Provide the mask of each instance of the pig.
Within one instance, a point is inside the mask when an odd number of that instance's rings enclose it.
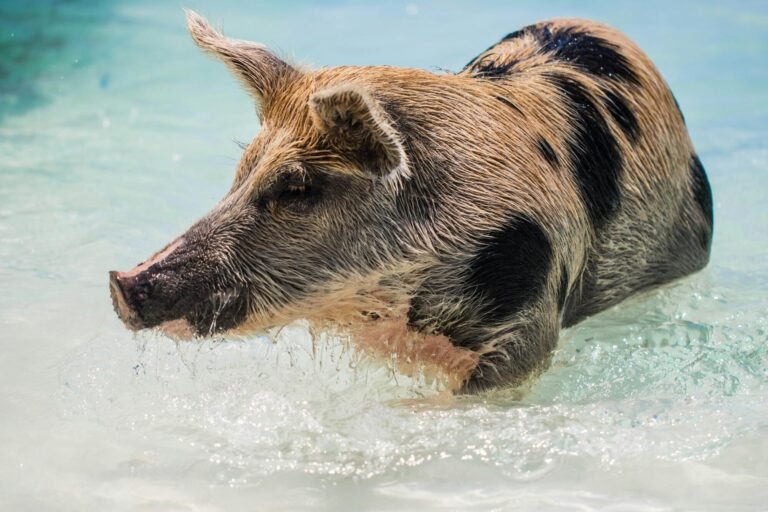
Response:
[[[382,66],[346,66],[309,70],[290,64],[259,44],[225,37],[198,14],[187,10],[188,29],[198,47],[225,63],[256,101],[261,129],[242,154],[230,189],[218,204],[184,233],[130,272],[109,272],[111,296],[119,317],[131,331],[154,328],[180,339],[244,334],[305,319],[312,329],[325,329],[348,336],[366,352],[439,369],[455,393],[475,393],[504,386],[520,386],[546,369],[561,331],[634,295],[696,272],[708,264],[713,228],[713,204],[709,182],[687,132],[685,121],[674,95],[647,56],[622,33],[596,21],[554,18],[511,32],[455,73]]]

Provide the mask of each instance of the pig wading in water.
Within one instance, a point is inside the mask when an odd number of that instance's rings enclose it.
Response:
[[[546,367],[562,329],[638,293],[700,270],[709,260],[713,221],[711,190],[673,94],[646,55],[620,32],[594,21],[563,19],[541,22],[509,34],[453,75],[385,66],[300,69],[277,57],[261,44],[225,38],[196,13],[187,12],[188,29],[198,46],[224,62],[256,99],[262,128],[243,153],[229,192],[206,216],[152,257],[129,272],[110,272],[111,295],[118,315],[130,329],[157,328],[177,339],[247,333],[305,318],[312,328],[343,333],[365,351],[441,372],[455,392],[469,393],[506,385],[518,385]]]

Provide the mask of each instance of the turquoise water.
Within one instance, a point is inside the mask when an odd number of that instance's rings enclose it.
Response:
[[[635,299],[565,332],[552,367],[523,398],[504,392],[445,403],[404,404],[397,399],[430,396],[433,387],[366,360],[329,338],[314,351],[301,325],[284,330],[275,344],[260,338],[178,345],[157,335],[129,335],[111,310],[106,271],[128,268],[164,244],[210,208],[227,189],[241,149],[232,141],[248,141],[259,128],[252,104],[221,65],[201,55],[186,35],[179,2],[0,2],[0,500],[0,510],[610,510],[614,511],[765,510],[768,505],[768,30],[768,6],[761,2],[548,2],[286,2],[281,4],[190,1],[186,4],[222,24],[229,35],[258,40],[307,65],[384,64],[455,70],[499,37],[524,24],[552,16],[589,16],[615,25],[635,39],[656,62],[678,98],[714,189],[716,226],[712,263],[704,272]]]

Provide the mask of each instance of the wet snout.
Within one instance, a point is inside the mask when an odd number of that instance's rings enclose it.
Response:
[[[183,245],[183,238],[179,238],[151,257],[128,272],[109,271],[110,291],[114,308],[118,316],[129,329],[136,330],[155,326],[163,321],[161,308],[161,304],[153,304],[152,296],[159,287],[164,285],[163,273],[158,270],[171,254]]]
[[[110,292],[114,309],[118,316],[129,329],[134,330],[138,330],[144,327],[144,324],[139,317],[136,311],[130,306],[126,297],[126,290],[132,287],[134,279],[130,277],[128,273],[113,271],[109,271],[110,287]]]

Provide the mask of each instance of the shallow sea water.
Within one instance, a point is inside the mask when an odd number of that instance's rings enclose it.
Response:
[[[200,54],[186,35],[178,2],[0,1],[0,489],[0,510],[230,511],[235,510],[608,510],[615,511],[768,510],[768,57],[768,6],[764,3],[660,2],[405,2],[186,2],[238,37],[259,40],[308,65],[385,64],[455,70],[508,31],[549,16],[593,17],[618,26],[636,40],[656,62],[677,96],[714,189],[716,229],[712,262],[705,271],[616,307],[564,332],[552,366],[525,395],[501,392],[447,402],[400,402],[435,394],[433,383],[404,377],[386,365],[369,361],[330,338],[313,345],[300,324],[283,330],[275,343],[265,338],[178,344],[157,335],[129,335],[112,313],[106,270],[130,268],[203,214],[227,190],[240,150],[233,140],[248,141],[259,128],[252,104],[221,65]]]

